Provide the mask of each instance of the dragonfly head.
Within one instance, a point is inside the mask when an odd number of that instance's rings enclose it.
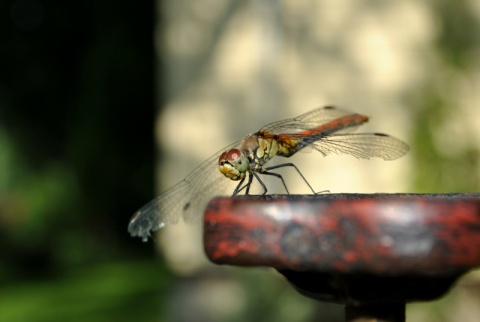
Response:
[[[238,149],[233,149],[224,152],[220,155],[218,163],[220,172],[232,180],[240,180],[245,178],[246,174],[250,167],[248,158]]]

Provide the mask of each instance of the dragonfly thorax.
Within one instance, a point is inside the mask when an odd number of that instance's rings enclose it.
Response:
[[[246,174],[250,168],[250,164],[249,160],[240,150],[236,149],[232,149],[224,152],[220,155],[218,163],[220,172],[232,180],[240,180],[245,178]]]
[[[278,154],[282,154],[282,149],[283,147],[280,142],[277,141],[274,136],[266,136],[262,137],[258,135],[259,132],[253,134],[247,135],[243,140],[240,149],[248,158],[252,164],[253,169],[258,169],[262,168],[262,166],[276,155]]]

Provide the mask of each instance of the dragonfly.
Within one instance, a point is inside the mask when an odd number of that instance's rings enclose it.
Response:
[[[293,168],[307,184],[313,194],[317,194],[294,163],[284,163],[268,166],[271,160],[280,157],[288,158],[300,151],[318,151],[324,156],[332,154],[348,154],[360,159],[376,157],[386,160],[394,160],[408,152],[409,146],[402,141],[389,135],[381,133],[350,133],[369,120],[368,116],[346,111],[333,106],[318,108],[297,117],[270,123],[254,133],[247,135],[240,141],[233,143],[217,152],[197,167],[181,181],[145,205],[132,216],[128,226],[128,231],[132,237],[139,237],[146,242],[151,233],[169,224],[176,224],[182,217],[185,222],[193,222],[200,219],[208,202],[215,195],[226,195],[228,185],[236,184],[231,196],[235,196],[243,192],[248,195],[255,179],[260,185],[264,196],[268,190],[260,175],[278,177],[288,195],[289,191],[281,174],[271,171],[284,167]]]

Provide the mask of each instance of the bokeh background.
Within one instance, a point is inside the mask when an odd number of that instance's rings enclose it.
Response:
[[[342,306],[318,303],[296,294],[281,277],[266,268],[244,269],[210,265],[202,253],[199,227],[180,225],[167,228],[147,244],[129,237],[125,229],[131,214],[160,191],[183,179],[193,168],[217,150],[272,121],[295,116],[322,105],[333,104],[373,117],[360,131],[386,132],[407,142],[412,147],[408,155],[393,162],[357,160],[350,156],[300,155],[294,159],[317,191],[328,189],[332,192],[479,192],[480,185],[480,4],[477,0],[383,1],[374,0],[224,1],[219,0],[111,1],[5,0],[0,6],[0,321],[342,321]],[[480,275],[474,271],[459,282],[444,299],[428,303],[415,303],[408,306],[407,321],[479,321]],[[286,178],[295,193],[309,192],[286,173]]]

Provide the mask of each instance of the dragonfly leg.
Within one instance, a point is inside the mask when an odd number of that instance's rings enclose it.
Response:
[[[288,195],[289,194],[290,194],[288,189],[283,178],[280,174],[266,171],[269,168],[265,169],[261,172],[259,173],[266,175],[271,175],[279,178],[281,181]],[[264,193],[262,194],[266,194],[267,190],[266,187],[260,179],[256,173],[254,173],[257,179],[262,185],[263,189],[264,187]]]
[[[262,187],[264,191],[263,190],[262,196],[266,194],[268,190],[267,189],[265,185],[256,172],[252,172],[253,174],[256,178]],[[273,173],[263,173],[262,171],[262,174],[277,175]],[[283,180],[280,175],[281,180],[283,181]],[[287,191],[288,193],[288,190]]]
[[[249,176],[249,179],[247,184],[245,185],[246,189],[245,195],[249,195],[249,191],[252,183],[253,181],[253,176],[251,171],[248,172]]]
[[[278,165],[268,167],[264,169],[266,171],[283,167],[293,167],[298,173],[304,181],[308,186],[313,193],[313,194],[317,194],[309,183],[297,167],[292,163],[286,163]],[[285,184],[282,177],[279,175],[285,187],[286,188],[286,185]],[[272,174],[271,172],[270,174]],[[288,193],[288,190],[286,189],[287,190]],[[322,193],[321,191],[320,193]]]
[[[237,195],[239,192],[245,188],[245,186],[241,187],[241,186],[243,183],[245,179],[246,178],[243,178],[236,187],[232,195],[232,197]],[[249,181],[251,181],[250,179]]]
[[[233,195],[231,196],[235,196],[238,194],[243,190],[246,189],[246,190],[245,194],[248,195],[249,193],[249,191],[253,178],[250,172],[249,173],[249,178],[247,183],[242,187],[241,186],[243,183],[245,179],[246,178],[241,179],[240,183],[237,186],[235,190]]]

